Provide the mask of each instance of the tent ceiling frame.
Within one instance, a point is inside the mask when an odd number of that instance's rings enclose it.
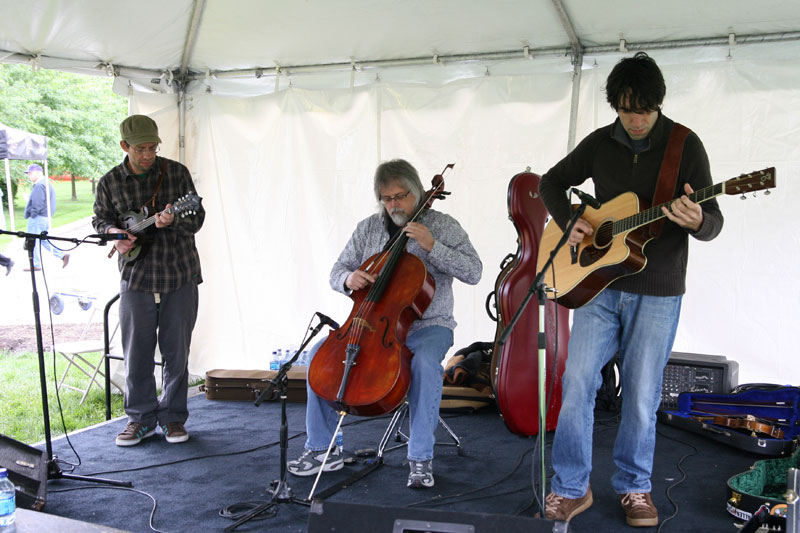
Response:
[[[184,45],[178,79],[182,81],[186,76],[191,56],[198,34],[202,14],[207,0],[194,0],[194,6],[191,21],[187,32],[187,36]]]
[[[362,71],[413,66],[460,64],[527,59],[549,56],[575,57],[575,46],[566,46],[533,48],[526,45],[523,49],[481,53],[441,55],[380,60],[352,60],[348,62],[317,64],[285,65],[244,69],[195,72],[188,69],[188,61],[198,30],[190,28],[184,48],[184,63],[176,70],[168,69],[160,70],[131,67],[95,60],[75,60],[48,56],[25,54],[0,50],[0,62],[29,64],[71,72],[100,76],[105,75],[132,78],[165,78],[169,80],[177,79],[183,85],[191,81],[202,80],[208,77],[221,79],[306,74],[354,70]],[[754,45],[769,43],[800,40],[800,31],[787,32],[741,35],[731,33],[723,37],[715,37],[662,41],[627,42],[623,39],[614,43],[583,47],[583,56],[624,53],[631,49],[646,50]],[[199,0],[195,7],[195,14],[199,20],[205,0]],[[183,76],[175,77],[183,69],[187,70]],[[57,66],[47,67],[50,62]]]
[[[576,51],[582,51],[582,55],[600,55],[626,52],[630,49],[647,50],[751,45],[784,41],[800,41],[800,31],[744,35],[730,34],[723,37],[700,38],[666,41],[619,42],[585,47],[580,45],[567,47],[563,46],[535,48],[526,46],[521,50],[512,50],[480,53],[447,55],[439,54],[427,56],[381,60],[360,60],[354,59],[349,62],[319,64],[289,65],[222,71],[191,72],[186,77],[186,81],[202,80],[210,76],[217,79],[289,75],[355,70],[362,71],[376,69],[415,66],[458,64],[481,62],[504,61],[550,56],[574,56]]]

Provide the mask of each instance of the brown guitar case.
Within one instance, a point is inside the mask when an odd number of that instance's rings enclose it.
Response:
[[[214,369],[206,372],[205,382],[199,389],[205,392],[207,399],[214,400],[249,401],[255,401],[262,391],[270,386],[270,380],[277,375],[279,371],[263,370]],[[307,366],[297,366],[290,369],[287,373],[288,380],[287,401],[292,402],[305,402],[307,398],[306,385]],[[264,400],[275,401],[279,400],[277,392]]]

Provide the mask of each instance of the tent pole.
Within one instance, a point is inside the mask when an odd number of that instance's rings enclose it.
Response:
[[[578,112],[580,87],[581,83],[583,57],[583,53],[575,53],[572,57],[573,69],[572,92],[569,123],[567,153],[569,153],[574,149],[576,138],[576,128]]]
[[[9,159],[4,159],[4,163],[6,182],[7,194],[9,210],[9,219],[11,231],[14,232],[16,231],[15,225],[13,200],[10,171]]]
[[[185,158],[185,99],[186,95],[185,90],[185,85],[181,82],[178,94],[179,127],[179,160],[182,164],[186,165]]]

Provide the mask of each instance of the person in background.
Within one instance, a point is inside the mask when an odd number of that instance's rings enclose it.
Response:
[[[98,233],[125,233],[127,239],[115,241],[121,275],[119,313],[126,374],[125,412],[128,416],[127,427],[115,438],[117,446],[133,446],[154,435],[158,426],[169,444],[188,441],[189,435],[184,425],[188,417],[188,360],[192,334],[198,311],[198,284],[202,282],[200,259],[195,243],[195,235],[203,225],[205,212],[199,202],[193,216],[177,217],[170,211],[171,203],[196,190],[188,169],[180,163],[157,155],[161,141],[156,123],[145,115],[131,115],[120,124],[121,148],[126,154],[122,163],[110,170],[98,182],[94,211],[93,226]],[[134,235],[125,230],[123,221],[134,212],[155,217],[155,227],[145,235]],[[164,361],[162,394],[158,398],[154,373],[156,344]],[[138,246],[138,255],[122,256]]]
[[[552,448],[552,465],[555,472],[545,506],[546,518],[567,521],[594,503],[589,483],[592,466],[592,429],[596,393],[602,383],[601,369],[619,352],[622,412],[613,454],[616,469],[610,484],[620,499],[628,526],[647,527],[658,525],[658,513],[650,495],[655,436],[656,414],[661,398],[662,374],[670,355],[677,329],[687,269],[689,237],[708,242],[720,233],[724,220],[715,199],[699,204],[688,198],[694,191],[712,185],[709,161],[702,143],[696,134],[689,133],[683,145],[677,178],[669,209],[661,208],[667,219],[659,235],[643,248],[648,261],[640,272],[617,279],[588,303],[574,311],[563,383],[562,404]],[[561,229],[566,227],[572,212],[567,195],[569,189],[592,179],[599,202],[604,203],[630,190],[651,205],[665,151],[675,123],[660,112],[666,88],[660,68],[644,51],[618,61],[609,75],[606,86],[607,101],[619,116],[614,122],[589,134],[574,150],[541,177],[540,192],[544,203]],[[595,232],[590,223],[581,217],[568,237],[568,246],[576,246]]]
[[[41,165],[32,164],[27,167],[26,173],[33,184],[33,188],[25,207],[24,216],[27,220],[27,233],[39,234],[50,230],[50,219],[56,211],[56,201],[55,190],[44,175]],[[46,239],[37,239],[34,243],[34,257],[33,264],[35,272],[41,270],[40,246],[50,250],[54,256],[62,261],[62,268],[67,267],[71,255],[54,246]],[[24,271],[30,271],[30,267],[25,267]]]
[[[6,276],[8,276],[9,275],[11,270],[15,263],[12,259],[4,255],[0,254],[0,266],[1,266],[6,268]]]

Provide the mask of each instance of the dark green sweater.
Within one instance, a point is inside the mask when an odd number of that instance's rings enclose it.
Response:
[[[563,229],[568,222],[571,210],[566,191],[591,179],[594,183],[596,197],[602,204],[628,191],[634,192],[647,207],[652,201],[663,156],[674,122],[660,113],[649,136],[650,146],[635,155],[629,137],[618,120],[591,133],[568,155],[542,176],[539,189],[543,201],[559,226]],[[639,273],[621,278],[612,283],[609,288],[632,293],[659,296],[672,296],[684,293],[688,254],[688,234],[703,242],[715,238],[722,229],[723,217],[716,200],[712,199],[700,204],[704,215],[703,223],[697,232],[690,232],[667,220],[659,237],[646,244],[644,250],[647,260],[645,268]],[[674,198],[684,194],[684,184],[688,182],[695,191],[713,184],[707,155],[700,139],[692,131],[685,142]]]

